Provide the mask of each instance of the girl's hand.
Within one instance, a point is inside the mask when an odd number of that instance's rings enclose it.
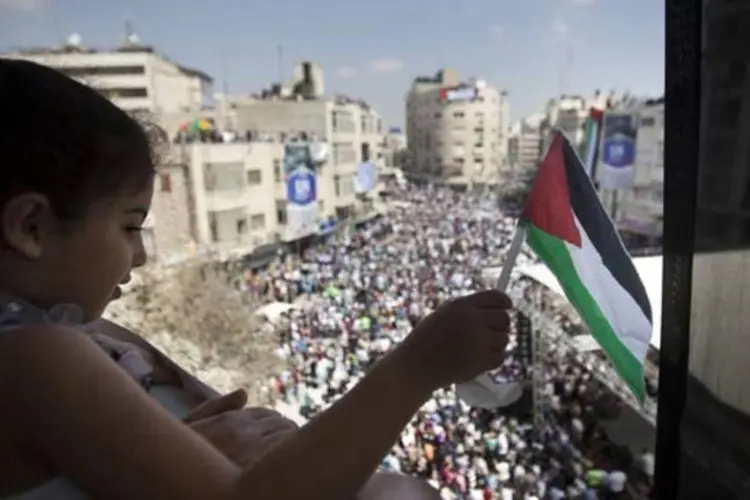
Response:
[[[227,395],[210,400],[195,409],[185,420],[189,427],[211,443],[218,450],[228,458],[237,464],[244,467],[250,465],[273,447],[297,430],[297,425],[274,410],[263,408],[243,408],[248,396],[242,389]]]

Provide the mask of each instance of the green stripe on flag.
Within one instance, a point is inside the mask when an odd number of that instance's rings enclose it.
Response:
[[[566,295],[590,329],[592,334],[609,357],[617,372],[641,403],[645,399],[645,387],[643,375],[643,368],[640,362],[621,340],[593,297],[580,279],[565,242],[530,224],[526,224],[527,230],[527,242],[539,257],[557,278]]]

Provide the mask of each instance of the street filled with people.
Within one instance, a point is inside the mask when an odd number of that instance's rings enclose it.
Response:
[[[510,211],[499,209],[496,193],[458,193],[447,188],[409,186],[397,191],[396,200],[383,216],[354,231],[343,231],[297,255],[286,255],[266,268],[245,273],[244,289],[261,300],[295,305],[273,325],[280,338],[279,351],[288,367],[270,381],[274,394],[305,421],[327,407],[359,381],[370,366],[408,335],[415,324],[445,301],[494,286],[491,270],[500,268],[517,224]],[[653,454],[648,450],[638,452],[609,442],[600,421],[618,416],[622,404],[596,377],[607,361],[575,350],[561,337],[581,327],[574,315],[546,295],[540,284],[513,272],[509,293],[524,311],[539,310],[561,327],[530,348],[527,316],[519,312],[505,362],[495,375],[524,386],[524,396],[510,407],[488,410],[472,408],[458,398],[454,388],[447,387],[435,392],[410,423],[382,463],[383,470],[423,477],[447,499],[485,500],[494,499],[580,499],[645,498],[653,473]],[[535,262],[533,255],[523,249],[516,262],[517,267]]]

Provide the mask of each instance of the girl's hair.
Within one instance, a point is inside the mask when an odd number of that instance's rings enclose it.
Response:
[[[152,183],[155,170],[149,136],[139,123],[95,90],[48,67],[30,62],[0,58],[0,166],[0,211],[11,198],[25,192],[37,192],[46,196],[58,217],[69,220],[82,217],[93,202],[129,191],[136,192]]]

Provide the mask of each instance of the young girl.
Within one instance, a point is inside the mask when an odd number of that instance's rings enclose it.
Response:
[[[192,427],[180,418],[208,397],[204,388],[141,339],[111,324],[96,322],[110,300],[118,297],[132,270],[146,262],[139,230],[151,203],[154,169],[148,136],[137,123],[95,91],[48,68],[27,62],[0,59],[0,150],[2,165],[0,198],[0,396],[4,402],[0,416],[0,498],[47,500],[91,498],[153,500],[176,499],[325,500],[355,498],[410,418],[436,388],[469,379],[501,363],[507,338],[509,300],[497,291],[481,292],[445,305],[417,325],[409,337],[370,371],[363,381],[327,411],[254,460],[243,463],[200,425]],[[243,432],[235,432],[235,447],[244,445]]]

